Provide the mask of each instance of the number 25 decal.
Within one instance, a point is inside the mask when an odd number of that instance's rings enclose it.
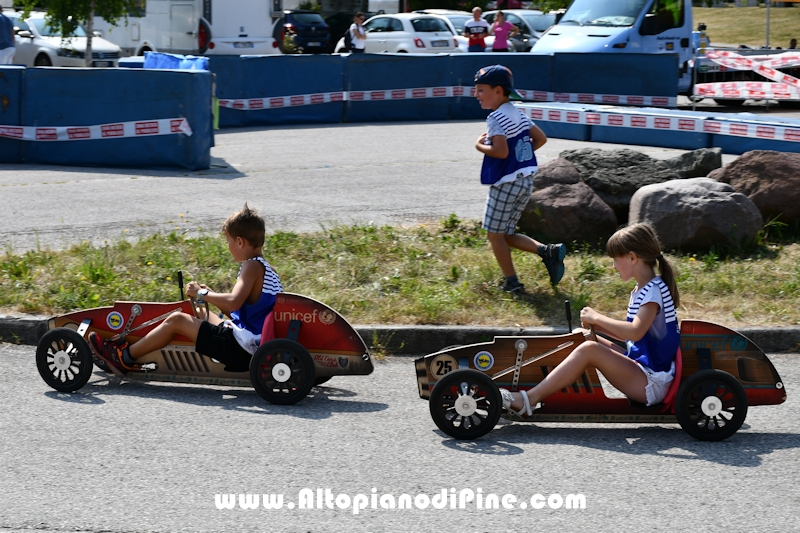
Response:
[[[454,357],[447,355],[440,355],[432,360],[431,365],[431,372],[437,379],[454,370],[457,369],[457,363]]]

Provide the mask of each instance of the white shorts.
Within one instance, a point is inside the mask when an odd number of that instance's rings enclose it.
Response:
[[[9,47],[0,51],[0,65],[11,65],[15,54],[15,47]]]
[[[670,371],[655,372],[648,367],[642,365],[637,362],[636,363],[645,374],[647,378],[647,384],[645,389],[647,402],[646,406],[651,406],[661,402],[665,397],[674,378],[675,366],[673,361]]]

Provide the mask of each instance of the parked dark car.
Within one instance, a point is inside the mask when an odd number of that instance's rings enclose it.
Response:
[[[285,10],[282,17],[278,20],[274,27],[274,36],[282,53],[292,53],[286,49],[284,40],[287,33],[294,34],[294,45],[301,49],[303,53],[325,53],[329,51],[331,38],[329,26],[318,12],[303,10]]]
[[[325,21],[328,25],[330,29],[331,41],[330,39],[329,53],[333,53],[336,43],[340,39],[353,23],[354,21],[355,12],[338,12],[325,18]],[[365,21],[373,16],[383,12],[365,12]]]

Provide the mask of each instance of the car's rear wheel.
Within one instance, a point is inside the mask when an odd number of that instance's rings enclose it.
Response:
[[[75,331],[68,328],[58,328],[49,331],[42,337],[37,346],[36,355],[37,368],[44,381],[51,387],[60,392],[73,392],[81,388],[87,383],[91,376],[93,365],[93,356],[91,348],[84,338]]]
[[[40,54],[35,58],[34,62],[34,66],[52,66],[52,62],[49,57],[45,54]]]
[[[709,369],[692,374],[680,386],[676,399],[676,416],[682,428],[694,438],[705,441],[719,441],[729,437],[738,431],[746,417],[748,406],[746,393],[741,383],[729,373],[717,370]]]
[[[456,439],[476,439],[485,435],[495,427],[501,415],[502,407],[502,398],[498,387],[487,375],[472,369],[460,369],[448,373],[438,380],[431,392],[429,407],[432,418],[441,431]]]
[[[250,378],[257,393],[263,398],[272,404],[290,405],[298,402],[306,397],[315,383],[316,373],[315,364],[312,357],[304,347],[297,342],[287,339],[275,339],[264,344],[257,350],[250,363]]]

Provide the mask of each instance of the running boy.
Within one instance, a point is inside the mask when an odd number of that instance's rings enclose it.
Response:
[[[251,356],[257,347],[265,319],[274,306],[277,293],[283,291],[279,276],[262,256],[262,248],[265,237],[265,224],[263,218],[245,204],[243,209],[231,215],[223,224],[222,231],[227,241],[229,250],[234,259],[241,264],[236,283],[230,293],[213,292],[205,285],[192,281],[186,287],[187,295],[197,298],[198,304],[211,303],[230,316],[231,320],[226,321],[211,313],[206,322],[186,313],[172,313],[164,321],[136,343],[119,345],[92,332],[88,335],[90,343],[97,355],[106,361],[114,374],[124,377],[128,371],[140,369],[136,359],[165,346],[178,334],[195,341],[197,352],[226,364],[226,370],[237,371],[247,370]]]
[[[533,190],[533,177],[538,168],[534,151],[546,143],[546,135],[521,112],[510,103],[510,99],[522,100],[520,94],[514,89],[512,72],[501,64],[481,68],[475,76],[476,96],[483,109],[492,109],[487,119],[487,132],[481,135],[476,143],[476,149],[485,155],[481,172],[481,183],[490,187],[485,210],[483,226],[486,230],[491,247],[505,278],[501,289],[506,292],[519,293],[524,292],[524,285],[518,281],[511,255],[510,247],[537,254],[541,257],[547,269],[552,285],[557,285],[563,277],[566,248],[563,244],[543,244],[523,234],[516,233],[516,226]]]

